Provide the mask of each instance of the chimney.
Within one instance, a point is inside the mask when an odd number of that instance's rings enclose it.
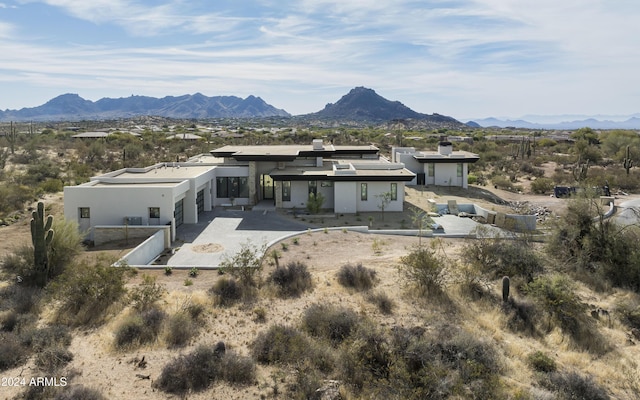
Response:
[[[313,145],[313,151],[319,151],[324,150],[323,141],[322,139],[313,139],[312,143]]]
[[[451,142],[444,141],[439,143],[438,149],[438,153],[441,155],[447,156],[451,154],[452,152],[452,146]]]

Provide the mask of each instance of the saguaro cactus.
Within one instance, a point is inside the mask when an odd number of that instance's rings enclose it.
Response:
[[[502,280],[502,298],[505,303],[508,301],[510,288],[510,279],[508,276],[504,276]]]
[[[633,165],[633,162],[630,157],[630,147],[628,144],[626,147],[626,156],[623,161],[623,165],[626,171],[627,175],[629,175],[629,172]]]
[[[45,218],[44,203],[38,201],[37,210],[32,212],[31,227],[31,233],[34,250],[34,264],[36,275],[36,284],[43,287],[47,282],[49,270],[48,259],[48,251],[55,233],[51,228],[53,221],[53,216],[50,215]]]
[[[589,167],[589,161],[588,159],[586,163],[581,163],[581,158],[578,158],[578,160],[576,164],[572,169],[572,173],[574,178],[577,182],[581,182],[585,180],[586,180]]]

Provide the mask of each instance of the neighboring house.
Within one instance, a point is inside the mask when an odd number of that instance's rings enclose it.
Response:
[[[453,151],[451,142],[441,142],[438,147],[438,151],[418,151],[413,147],[392,147],[392,162],[397,163],[402,163],[411,171],[416,174],[416,179],[407,184],[409,185],[417,185],[452,186],[468,188],[467,177],[468,179],[468,164],[477,162],[480,157],[476,154],[464,151]]]
[[[415,180],[415,174],[405,168],[403,164],[390,162],[379,154],[379,150],[373,146],[336,146],[323,144],[321,140],[314,140],[312,145],[242,146],[226,146],[212,151],[207,155],[199,155],[183,163],[161,163],[145,168],[127,168],[92,178],[89,183],[64,188],[64,209],[66,218],[78,221],[80,229],[90,231],[97,226],[130,225],[172,225],[172,238],[175,238],[175,229],[183,223],[197,223],[199,214],[218,206],[253,206],[259,203],[278,208],[305,208],[310,194],[322,193],[324,200],[322,208],[331,209],[335,213],[353,213],[379,210],[381,193],[390,193],[391,202],[385,206],[385,211],[403,211],[404,183]]]

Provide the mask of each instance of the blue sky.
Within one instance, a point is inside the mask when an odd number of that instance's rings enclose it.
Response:
[[[159,97],[200,92],[206,95],[259,96],[272,105],[294,114],[314,112],[337,100],[355,86],[368,86],[390,100],[398,100],[419,112],[445,114],[461,119],[532,114],[631,114],[640,112],[640,3],[636,0],[261,0],[0,0],[0,109],[34,107],[62,93],[74,93],[94,101],[104,97],[126,97],[133,94]]]

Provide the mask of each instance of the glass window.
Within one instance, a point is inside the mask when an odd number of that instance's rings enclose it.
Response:
[[[86,207],[80,207],[79,210],[80,218],[90,218],[90,208]]]
[[[282,201],[291,201],[291,181],[282,181]]]
[[[331,181],[321,181],[321,187],[333,187],[333,182]]]
[[[393,201],[397,200],[397,183],[391,183],[390,191],[391,195],[391,200]]]
[[[367,183],[361,183],[361,201],[367,201],[368,195],[368,190]]]
[[[463,165],[462,163],[458,163],[457,166],[457,177],[462,177],[463,173]]]
[[[435,175],[435,164],[433,163],[428,163],[427,165],[427,169],[428,171],[427,176],[432,177]]]
[[[227,198],[229,197],[228,193],[227,184],[227,178],[223,177],[217,177],[216,180],[217,198]]]
[[[317,193],[317,181],[309,181],[308,184],[308,193],[311,194],[313,193],[315,196]]]
[[[158,207],[150,207],[149,210],[149,218],[160,218],[160,208]]]
[[[229,177],[228,180],[228,189],[229,197],[238,198],[240,190],[239,185],[239,178],[237,177]]]
[[[249,191],[248,178],[246,177],[240,177],[239,180],[239,193],[238,197],[241,198],[248,198],[249,196]]]

